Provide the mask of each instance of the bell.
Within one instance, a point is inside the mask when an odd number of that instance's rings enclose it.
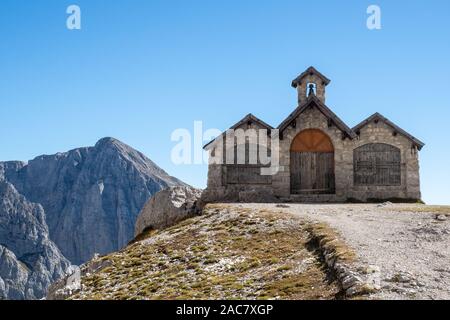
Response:
[[[314,90],[315,88],[314,84],[309,84],[308,89],[309,89],[308,94],[308,96],[312,95],[316,95],[315,94]]]

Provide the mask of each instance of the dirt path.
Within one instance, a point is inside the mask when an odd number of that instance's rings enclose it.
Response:
[[[370,266],[371,269],[378,270],[380,291],[370,297],[377,299],[450,299],[450,207],[438,207],[404,204],[386,204],[382,205],[370,204],[309,205],[299,204],[290,204],[281,206],[273,204],[237,204],[242,207],[276,210],[294,214],[312,221],[326,222],[340,233],[349,246],[354,249],[359,259],[361,266]]]

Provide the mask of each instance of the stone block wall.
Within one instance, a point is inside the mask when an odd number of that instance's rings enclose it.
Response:
[[[295,128],[291,126],[283,132],[283,138],[280,142],[280,164],[284,171],[279,173],[280,177],[279,178],[275,177],[274,182],[274,191],[277,196],[286,197],[290,197],[290,150],[293,139],[302,131],[308,129],[320,129],[329,136],[333,144],[335,151],[335,169],[336,191],[337,196],[341,195],[344,191],[345,185],[342,185],[342,180],[344,179],[346,172],[343,161],[342,154],[345,148],[345,142],[342,138],[342,132],[337,127],[328,125],[328,119],[316,108],[311,108],[304,111],[296,120]]]
[[[313,107],[305,110],[296,120],[295,126],[290,126],[282,133],[282,138],[279,142],[280,150],[279,159],[280,163],[278,172],[272,178],[272,183],[268,185],[224,185],[223,172],[223,166],[213,164],[209,165],[208,180],[208,187],[204,194],[205,201],[209,202],[220,201],[269,202],[285,200],[291,198],[290,167],[290,150],[293,139],[302,131],[308,129],[320,129],[329,136],[333,144],[335,152],[335,201],[346,201],[350,199],[364,201],[371,199],[388,199],[392,198],[407,199],[421,199],[420,186],[418,151],[409,139],[400,134],[394,134],[395,130],[381,121],[369,123],[359,130],[357,138],[351,139],[344,136],[342,131],[334,125],[330,124],[327,118],[318,109]],[[354,181],[353,153],[356,148],[370,143],[381,143],[393,145],[401,150],[401,185],[395,186],[355,186]],[[213,146],[213,152],[220,152],[217,147]],[[260,129],[257,125],[253,124],[255,129]],[[248,129],[245,124],[243,129]]]
[[[353,169],[348,172],[348,184],[351,188],[349,190],[348,197],[364,201],[368,199],[387,199],[391,198],[412,199],[421,199],[419,168],[419,156],[417,148],[412,144],[411,140],[400,134],[395,134],[395,130],[381,121],[376,122],[372,122],[361,128],[358,137],[352,141],[351,145],[352,149],[345,153],[345,161],[353,167],[353,154],[352,150],[369,143],[382,143],[391,145],[397,147],[401,152],[401,186],[355,186],[353,183]]]
[[[226,170],[226,151],[229,146],[226,139],[234,140],[234,145],[238,145],[238,140],[234,134],[224,136],[222,142],[220,139],[209,148],[211,154],[222,159],[222,164],[209,163],[207,188],[201,198],[206,202],[215,202],[219,201],[230,202],[253,202],[276,201],[273,197],[273,189],[271,184],[256,185],[246,184],[226,184],[225,174]],[[271,146],[270,136],[267,136],[268,130],[255,122],[250,123],[252,124],[244,123],[236,128],[245,130],[254,129],[257,134],[257,138],[260,146],[264,146],[270,150]],[[260,139],[260,134],[265,134],[264,139]],[[264,128],[267,131],[259,131]]]
[[[318,99],[324,103],[326,98],[325,93],[325,89],[326,85],[324,84],[322,79],[316,74],[312,73],[314,74],[307,75],[297,87],[298,95],[298,100],[299,104],[300,104],[304,103],[307,99],[307,94],[309,90],[308,85],[310,83],[312,83],[316,85],[316,92],[315,94]]]

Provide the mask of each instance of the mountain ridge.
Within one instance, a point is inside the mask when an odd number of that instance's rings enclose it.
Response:
[[[96,253],[103,254],[117,250],[126,245],[133,238],[134,224],[138,214],[145,203],[153,194],[167,187],[186,184],[178,179],[169,175],[155,163],[143,154],[117,139],[107,137],[99,140],[94,146],[77,148],[71,150],[50,155],[40,155],[27,162],[19,161],[0,162],[0,175],[28,200],[43,207],[51,238],[69,260],[76,264],[80,264],[88,260]]]

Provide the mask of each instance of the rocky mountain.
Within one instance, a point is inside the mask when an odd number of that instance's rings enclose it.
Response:
[[[2,179],[2,169],[0,165],[0,299],[32,299],[41,298],[46,295],[47,289],[50,284],[65,275],[70,266],[69,262],[61,253],[57,247],[49,238],[48,228],[45,219],[44,211],[41,205],[29,202],[26,198],[19,194],[14,186]]]
[[[22,195],[29,201],[41,205],[43,209],[41,219],[47,223],[51,240],[54,241],[65,257],[75,264],[80,264],[90,259],[95,253],[104,254],[115,251],[123,247],[133,238],[136,219],[145,202],[155,193],[167,187],[186,184],[170,176],[144,155],[114,138],[103,138],[93,147],[81,148],[58,154],[40,156],[26,163],[18,162],[8,162],[0,163],[0,170],[7,181]],[[7,243],[3,245],[11,251],[10,245],[17,240],[5,229],[0,232]]]

